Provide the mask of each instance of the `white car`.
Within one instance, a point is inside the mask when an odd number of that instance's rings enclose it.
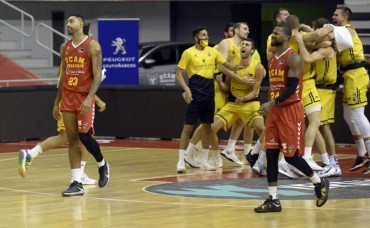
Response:
[[[139,85],[162,86],[177,86],[175,77],[175,73],[177,68],[177,64],[184,50],[194,45],[194,43],[180,42],[152,42],[148,43],[141,43],[139,46]]]

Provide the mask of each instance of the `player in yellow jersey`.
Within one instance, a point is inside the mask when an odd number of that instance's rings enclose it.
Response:
[[[335,141],[330,126],[330,124],[334,123],[336,89],[337,68],[336,59],[336,53],[333,47],[331,46],[319,48],[311,53],[309,53],[307,49],[300,33],[296,33],[294,37],[297,41],[299,45],[300,55],[305,63],[315,63],[315,68],[316,76],[315,80],[317,89],[322,103],[321,118],[321,125],[319,130],[316,135],[315,144],[321,156],[324,165],[323,170],[318,173],[320,177],[341,176],[341,170],[336,158],[335,149]],[[315,30],[323,27],[323,25],[330,23],[324,18],[320,18],[313,22],[313,26]],[[327,156],[329,152],[330,156]]]
[[[245,22],[239,22],[234,24],[234,36],[231,38],[225,39],[221,41],[218,47],[218,51],[230,62],[235,63],[240,61],[240,44],[242,40],[248,38],[249,32],[249,25]],[[253,137],[253,129],[248,127],[246,129],[241,119],[236,121],[231,130],[230,136],[226,148],[220,153],[223,157],[239,165],[243,165],[243,162],[239,160],[235,152],[235,144],[241,133],[244,128],[244,136],[243,134],[244,142],[244,156],[249,152],[252,145]],[[260,62],[260,55],[256,49],[252,55],[252,58]],[[215,160],[218,167],[222,167],[222,161],[218,155],[216,155]]]
[[[234,24],[233,28],[234,34],[232,37],[227,37],[221,41],[219,45],[215,48],[230,62],[235,63],[240,61],[240,42],[248,37],[249,32],[249,28],[246,22],[239,22]],[[233,126],[228,144],[225,149],[222,153],[224,157],[233,162],[239,165],[243,165],[235,153],[235,145],[238,138],[244,126],[243,122],[240,120]],[[201,133],[199,127],[195,132],[186,150],[185,162],[194,168],[197,168],[197,164],[193,158],[193,153],[195,146],[195,144],[199,141]],[[220,108],[225,104],[225,95],[220,88],[224,87],[221,79],[217,77],[217,84],[215,84],[215,93],[216,111]],[[253,137],[253,129],[247,128],[244,135],[244,148],[245,154],[250,150]],[[216,167],[222,167],[222,160],[220,154],[216,154],[213,161]],[[260,62],[260,57],[256,49],[253,55],[253,58]],[[227,24],[224,31],[225,36],[230,34],[230,29]]]
[[[306,125],[305,136],[305,145],[303,157],[314,171],[321,171],[324,169],[316,163],[313,158],[312,153],[312,147],[313,147],[317,132],[318,132],[321,122],[320,115],[321,117],[321,102],[319,94],[316,87],[315,78],[315,73],[313,64],[308,62],[304,62],[304,68],[302,100],[304,106],[305,112],[308,122]],[[291,15],[286,18],[286,23],[292,30],[292,34],[295,35],[299,33],[300,23],[298,17],[294,15]],[[299,48],[298,44],[294,39],[290,39],[295,42],[293,42],[291,48],[298,52]],[[306,34],[301,31],[301,35],[303,36]]]
[[[336,9],[332,18],[334,23],[339,26],[345,26],[350,33],[353,41],[354,47],[345,49],[337,55],[337,61],[340,69],[343,73],[344,82],[343,89],[343,104],[344,118],[358,147],[358,153],[354,165],[349,169],[352,171],[359,169],[367,163],[367,167],[363,173],[366,174],[370,173],[370,163],[368,163],[368,158],[365,154],[370,152],[370,124],[364,112],[365,107],[368,103],[366,94],[368,90],[369,78],[368,74],[364,66],[365,61],[362,43],[354,27],[350,23],[352,13],[351,9],[346,6],[338,6]]]
[[[192,136],[191,140],[186,149],[184,162],[192,168],[200,168],[201,158],[202,142],[201,144],[202,129],[201,125],[199,125]],[[228,92],[224,82],[224,76],[217,66],[214,73],[214,78],[215,98],[214,96],[215,104],[215,113],[224,106],[227,101],[228,97]],[[233,37],[234,33],[234,23],[230,22],[230,23],[226,24],[224,28],[224,34],[225,38],[229,38]],[[213,47],[217,50],[218,44]]]
[[[227,68],[233,70],[239,69],[236,65],[230,63],[218,52],[214,48],[208,47],[208,30],[204,27],[198,27],[193,30],[194,45],[183,52],[176,71],[176,79],[181,88],[185,91],[183,95],[185,102],[188,104],[185,116],[185,121],[180,139],[179,154],[179,159],[177,165],[177,172],[182,173],[186,171],[185,162],[185,158],[186,150],[190,136],[195,124],[200,120],[202,127],[202,151],[201,168],[205,170],[216,170],[216,168],[208,163],[209,143],[211,132],[211,125],[213,122],[215,104],[214,103],[214,72],[217,64],[221,64]],[[189,80],[188,85],[183,78],[183,73],[186,69]]]
[[[261,142],[265,139],[263,133],[265,128],[264,124],[263,117],[257,113],[260,106],[259,93],[260,85],[265,74],[265,70],[261,63],[251,57],[255,49],[253,39],[248,38],[241,42],[241,49],[240,47],[241,56],[240,65],[246,68],[239,70],[234,73],[227,70],[222,70],[226,75],[226,81],[230,88],[230,95],[229,102],[218,111],[215,116],[215,120],[212,126],[212,138],[211,142],[212,146],[212,150],[218,154],[218,142],[217,133],[222,127],[226,131],[232,126],[234,122],[240,119],[243,121],[243,124],[255,130],[260,137]],[[242,83],[236,80],[239,78],[252,80],[253,84]]]
[[[68,143],[67,137],[66,133],[62,114],[60,112],[60,118],[57,122],[57,129],[58,135],[50,137],[38,144],[30,150],[26,149],[19,150],[19,156],[18,169],[19,173],[22,177],[26,177],[26,171],[27,169],[35,158],[42,153],[59,147]],[[85,173],[84,170],[86,163],[88,155],[89,154],[85,147],[83,147],[81,162],[82,178],[82,184],[87,185],[93,185],[97,183],[97,181],[88,177]],[[99,112],[103,112],[106,107],[106,103],[97,96],[95,96],[96,103],[99,107]],[[90,24],[84,24],[83,33],[91,37],[92,35],[90,28]],[[106,78],[105,72],[105,68],[102,73],[102,80]],[[58,74],[60,80],[60,67]],[[59,82],[56,84],[59,85]]]

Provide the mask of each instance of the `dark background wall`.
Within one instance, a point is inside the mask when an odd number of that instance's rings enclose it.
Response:
[[[184,103],[179,89],[166,87],[160,88],[130,87],[124,86],[114,87],[102,86],[98,94],[107,104],[107,110],[102,113],[96,112],[95,129],[97,136],[111,136],[120,138],[135,137],[155,138],[168,139],[179,138],[182,129],[185,110],[186,107]],[[41,86],[36,87],[14,88],[0,88],[0,141],[5,142],[32,139],[42,139],[57,134],[56,129],[56,122],[52,117],[52,109],[56,91],[54,86]],[[341,103],[342,93],[340,89],[337,93],[336,105],[336,122],[332,127],[333,132],[337,143],[353,143],[349,129],[343,119],[342,115],[343,111]],[[261,92],[261,98],[263,102],[267,100],[267,89],[263,88]],[[228,134],[220,131],[220,137],[227,140]],[[366,114],[370,111],[368,106],[366,106]]]

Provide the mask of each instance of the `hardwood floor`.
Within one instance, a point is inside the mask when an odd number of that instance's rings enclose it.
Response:
[[[264,202],[261,197],[247,198],[219,197],[210,191],[206,192],[211,196],[201,195],[181,195],[167,194],[175,184],[184,184],[182,190],[195,189],[185,185],[189,183],[198,184],[218,182],[215,186],[219,186],[224,181],[238,181],[237,186],[243,186],[243,181],[253,180],[261,184],[263,190],[267,180],[263,177],[258,177],[251,173],[249,166],[241,168],[233,166],[230,162],[224,160],[224,169],[213,172],[205,172],[198,169],[191,169],[186,174],[176,175],[175,168],[177,157],[177,150],[171,145],[168,149],[157,148],[123,147],[113,143],[101,145],[105,157],[111,166],[111,180],[108,186],[102,189],[96,186],[85,186],[85,196],[62,197],[60,193],[68,187],[70,179],[70,173],[66,147],[43,153],[32,162],[25,178],[19,176],[17,170],[17,159],[18,153],[14,151],[0,153],[0,163],[1,167],[0,178],[1,182],[0,187],[0,227],[188,227],[367,227],[368,218],[370,211],[370,197],[361,195],[360,187],[351,189],[347,192],[354,197],[350,199],[340,199],[340,194],[334,194],[341,188],[333,184],[331,191],[334,195],[323,208],[317,208],[314,201],[313,190],[309,189],[307,199],[291,200],[288,195],[281,198],[283,209],[282,213],[257,214],[253,212],[253,208]],[[340,154],[343,175],[342,179],[331,179],[333,183],[353,179],[360,180],[365,184],[369,182],[369,176],[365,176],[359,171],[354,174],[347,171],[352,162],[353,152]],[[90,157],[85,172],[92,178],[98,178],[96,163]],[[170,189],[160,188],[157,192],[148,190],[150,186],[156,186],[160,184],[168,184]],[[224,186],[229,186],[236,182],[227,182]],[[368,185],[364,190],[370,191]],[[1,143],[0,148],[5,145]]]

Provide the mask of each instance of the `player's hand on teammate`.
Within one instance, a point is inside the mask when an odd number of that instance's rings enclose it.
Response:
[[[256,84],[256,80],[250,77],[243,77],[242,79],[245,84],[247,85],[254,86]]]

